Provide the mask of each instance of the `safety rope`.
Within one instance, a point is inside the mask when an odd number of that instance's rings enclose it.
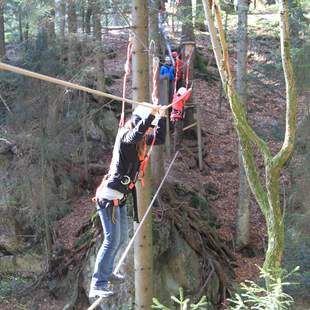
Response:
[[[131,248],[136,238],[149,214],[158,195],[170,171],[179,153],[179,151],[177,151],[174,156],[170,163],[165,175],[162,180],[148,207],[141,220],[137,228],[136,229],[134,234],[123,253],[114,270],[113,273],[117,274],[120,268],[127,256],[129,251]],[[105,297],[100,297],[86,310],[92,310],[96,308],[102,301]]]
[[[55,78],[28,70],[27,70],[0,62],[0,70],[13,72],[19,74],[48,82],[59,85],[65,87],[74,89],[90,93],[98,96],[105,97],[118,101],[122,102],[123,100],[127,103],[134,105],[140,105],[152,108],[156,106],[152,104],[147,102],[140,102],[133,100],[125,98],[125,99],[121,97],[104,92],[87,87],[74,83],[69,82],[59,79]]]
[[[131,68],[132,50],[132,45],[133,47],[132,39],[130,38],[128,43],[127,52],[127,56],[124,68],[125,73],[123,79],[123,90],[122,97],[123,95],[122,106],[122,110],[119,125],[120,129],[122,127],[124,127],[125,121],[125,103],[126,91],[127,79],[131,72]]]
[[[158,82],[159,64],[159,60],[156,56],[156,59],[153,64],[152,77],[152,102],[153,104],[157,105],[159,104],[158,93]]]

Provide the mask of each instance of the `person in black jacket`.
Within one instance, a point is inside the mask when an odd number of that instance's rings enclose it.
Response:
[[[166,122],[161,116],[164,112],[164,107],[158,106],[152,110],[141,106],[138,106],[133,113],[131,120],[127,121],[124,127],[119,129],[114,146],[112,159],[108,173],[104,178],[96,192],[97,207],[103,228],[104,236],[104,241],[97,255],[94,271],[91,282],[89,297],[109,297],[115,294],[109,287],[109,282],[115,284],[124,282],[124,276],[120,274],[113,274],[113,268],[114,260],[123,243],[128,240],[128,223],[126,206],[125,204],[126,196],[132,188],[137,180],[141,163],[145,155],[145,143],[150,145],[153,139],[153,134],[146,133],[155,120],[155,114],[159,118],[157,127],[155,144],[163,144],[165,140]]]

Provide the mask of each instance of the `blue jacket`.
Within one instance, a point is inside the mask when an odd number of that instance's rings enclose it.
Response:
[[[162,65],[160,69],[160,78],[164,78],[164,77],[168,76],[169,80],[172,81],[174,80],[175,70],[174,71],[174,66],[170,65],[172,66],[166,65]]]

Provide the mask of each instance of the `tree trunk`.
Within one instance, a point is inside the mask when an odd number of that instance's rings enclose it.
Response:
[[[91,21],[92,9],[91,5],[90,0],[88,0],[87,3],[87,8],[85,18],[85,29],[87,35],[88,33],[88,36],[91,32]]]
[[[43,215],[44,231],[46,258],[47,270],[50,271],[50,264],[52,252],[52,242],[50,226],[49,212],[46,192],[47,177],[46,174],[47,170],[46,149],[46,142],[47,138],[45,129],[45,125],[41,125],[42,132],[41,143],[40,148],[41,146],[40,159],[40,166],[41,170],[40,181],[41,206]]]
[[[182,30],[181,43],[191,42],[195,42],[195,39],[193,23],[192,0],[183,0],[181,6],[182,26]],[[185,126],[193,124],[195,121],[194,112],[194,108],[186,108],[192,101],[192,96],[187,102],[184,108],[185,110],[185,120],[176,122],[175,126],[174,141],[174,149],[175,151],[179,149],[182,143],[183,129],[183,125]],[[194,61],[195,53],[193,53],[191,59],[190,58],[189,80],[192,80],[193,76]],[[188,51],[192,48],[185,44],[181,47],[184,47],[184,52],[181,54],[184,61],[188,55]],[[195,137],[196,133],[195,127],[187,131],[187,135],[193,134]],[[183,66],[184,70],[184,81],[183,83],[186,87],[185,81],[186,73],[186,66]]]
[[[23,34],[22,19],[22,12],[21,5],[19,5],[18,8],[18,16],[19,32],[20,42],[23,42]]]
[[[81,4],[81,10],[80,8],[81,14],[81,26],[82,32],[84,35],[85,31],[85,18],[86,8],[85,10],[86,5],[86,1],[84,0],[83,0]]]
[[[182,22],[182,42],[187,41],[194,41],[195,39],[193,24],[192,4],[192,0],[183,0],[181,6],[180,5],[181,10]]]
[[[280,202],[280,189],[279,184],[281,171],[283,167],[292,154],[294,148],[296,136],[297,116],[297,95],[293,68],[290,49],[288,18],[288,0],[280,0],[280,27],[281,49],[282,62],[286,85],[286,128],[284,141],[280,150],[274,157],[266,142],[259,137],[248,123],[244,106],[235,91],[233,81],[234,79],[231,73],[229,64],[228,53],[224,32],[221,23],[221,16],[219,7],[214,3],[214,6],[218,32],[218,38],[217,36],[209,4],[207,0],[203,0],[204,9],[214,52],[217,64],[223,84],[227,94],[234,119],[235,126],[239,137],[242,148],[245,169],[251,189],[265,217],[267,227],[268,239],[268,247],[263,267],[266,273],[267,271],[273,278],[266,277],[265,279],[268,290],[272,289],[272,285],[278,278],[284,246],[284,226]],[[261,181],[254,155],[252,144],[256,146],[263,155],[265,167],[266,191]],[[218,41],[220,39],[221,49]]]
[[[52,45],[55,40],[56,36],[55,29],[55,23],[56,9],[56,5],[55,1],[52,1],[51,3],[51,7],[48,14],[47,18],[48,18],[47,24],[48,30],[48,42],[50,46]]]
[[[135,35],[133,39],[132,76],[133,99],[139,101],[149,101],[149,87],[148,46],[148,4],[147,0],[134,0],[132,4],[132,23],[135,30]],[[153,293],[153,263],[152,240],[152,214],[150,213],[135,241],[134,247],[135,255],[134,259],[135,269],[135,309],[151,309]],[[145,176],[145,185],[143,189],[139,183],[137,188],[138,194],[138,210],[140,219],[142,218],[151,200],[151,177],[150,166],[148,166]]]
[[[66,20],[66,2],[65,0],[61,0],[60,5],[59,13],[60,17],[60,33],[61,41],[63,42],[65,38],[65,34]]]
[[[29,24],[30,23],[26,22],[24,35],[25,45],[25,49],[28,50],[29,46]]]
[[[92,3],[93,20],[94,24],[94,34],[96,41],[101,42],[102,34],[101,17],[102,13],[101,12],[101,8],[100,1],[98,0],[93,0]]]
[[[149,14],[149,41],[154,42],[154,46],[153,55],[150,54],[149,62],[150,64],[150,86],[152,97],[153,104],[162,104],[159,100],[159,73],[160,39],[160,34],[158,24],[158,9],[160,5],[160,0],[156,0],[152,1],[149,1],[149,5],[150,9]],[[164,175],[164,145],[159,145],[154,147],[151,158],[151,162],[153,181],[155,188],[159,185]]]
[[[279,269],[281,266],[281,262],[283,253],[284,245],[284,226],[281,207],[280,202],[280,176],[281,168],[271,162],[266,168],[266,177],[267,181],[266,184],[268,196],[269,208],[266,220],[268,236],[268,246],[264,263],[263,269],[266,271],[270,270],[273,275],[278,275]]]
[[[69,0],[68,2],[67,0],[68,6],[68,29],[69,35],[78,33],[77,32],[77,22],[76,5],[76,0]]]
[[[4,10],[5,2],[4,0],[0,0],[0,59],[2,59],[5,55],[5,35],[4,18]]]
[[[247,33],[248,17],[248,0],[238,0],[238,28],[237,51],[237,60],[236,87],[237,93],[246,111],[247,108],[247,61],[248,39]],[[250,228],[250,190],[244,169],[241,146],[239,141],[239,198],[237,222],[236,245],[238,249],[245,247],[249,244]]]
[[[95,48],[96,56],[97,70],[96,68],[97,78],[97,89],[101,91],[105,91],[105,85],[104,64],[104,54],[102,38],[101,16],[101,8],[100,1],[98,0],[92,0],[92,8],[94,24],[94,29],[95,43],[96,47]],[[102,98],[99,100],[103,100]]]
[[[70,0],[66,3],[68,3],[68,25],[69,45],[69,54],[68,56],[69,62],[72,68],[73,68],[76,58],[76,54],[77,26],[76,4],[76,0]]]

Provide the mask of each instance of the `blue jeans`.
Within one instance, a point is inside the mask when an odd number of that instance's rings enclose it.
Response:
[[[113,271],[113,267],[115,258],[118,252],[121,247],[128,239],[128,225],[127,210],[126,206],[115,207],[115,224],[112,223],[112,207],[103,208],[97,207],[103,229],[104,235],[104,239],[103,243],[98,252],[95,264],[94,272],[92,278],[91,284],[91,288],[97,289],[104,288],[107,284],[109,278]]]

